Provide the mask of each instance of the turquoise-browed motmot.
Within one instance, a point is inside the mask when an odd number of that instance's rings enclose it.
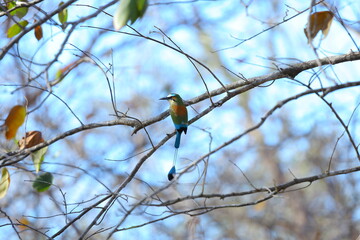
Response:
[[[176,172],[175,170],[175,166],[177,155],[178,149],[180,145],[180,141],[182,132],[186,134],[188,125],[188,115],[187,110],[184,103],[182,99],[179,95],[175,93],[172,93],[167,96],[168,97],[160,98],[160,100],[168,100],[168,101],[170,105],[169,111],[176,130],[176,137],[174,147],[175,145],[174,163],[174,165],[171,169],[168,175],[168,179],[171,180],[173,179]]]

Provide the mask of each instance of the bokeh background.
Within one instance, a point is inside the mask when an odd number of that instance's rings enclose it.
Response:
[[[142,121],[158,116],[168,108],[168,104],[158,99],[176,91],[187,101],[205,93],[206,89],[196,69],[185,56],[161,44],[125,33],[135,34],[133,29],[124,26],[119,33],[114,31],[112,17],[119,3],[115,3],[99,14],[80,23],[69,37],[69,28],[62,29],[56,16],[42,25],[44,38],[37,41],[31,30],[0,61],[0,119],[4,120],[11,107],[18,104],[28,104],[29,113],[25,125],[19,129],[17,140],[27,131],[40,130],[46,141],[81,125],[78,119],[85,124],[115,120],[109,84],[115,96],[117,110]],[[312,10],[337,12],[344,25],[334,18],[329,34],[324,40],[320,34],[313,41],[314,50],[308,43],[304,31],[309,15],[310,1],[281,0],[277,1],[165,1],[151,0],[144,17],[131,26],[142,34],[174,46],[170,39],[185,52],[204,64],[225,84],[241,80],[237,75],[249,78],[263,75],[295,63],[357,51],[360,29],[360,4],[357,0],[325,1]],[[355,239],[360,233],[359,190],[359,173],[352,173],[328,178],[299,186],[266,202],[253,206],[233,208],[227,207],[196,216],[189,215],[185,210],[205,205],[227,205],[254,202],[267,193],[222,199],[191,199],[169,206],[138,206],[120,227],[126,228],[162,218],[177,211],[185,212],[148,225],[115,233],[113,239]],[[320,174],[326,172],[331,158],[331,170],[340,170],[358,166],[359,160],[342,126],[328,105],[314,93],[285,104],[266,120],[262,126],[207,158],[158,195],[162,201],[204,193],[213,194],[236,193],[253,189],[252,184],[257,187],[271,187],[298,178]],[[0,237],[10,239],[19,239],[4,212],[15,222],[25,221],[34,228],[51,236],[90,206],[121,184],[139,160],[151,147],[147,134],[142,129],[132,136],[133,128],[125,126],[110,126],[83,131],[63,139],[49,146],[42,170],[54,174],[54,185],[45,193],[36,193],[31,186],[36,176],[31,158],[27,158],[8,169],[11,175],[11,185],[6,197],[1,200]],[[253,89],[237,96],[190,125],[182,139],[177,166],[179,171],[213,149],[257,124],[266,113],[280,101],[312,88],[325,87],[358,80],[360,75],[360,62],[354,61],[301,72],[295,80],[284,78]],[[145,162],[100,223],[89,232],[105,229],[89,239],[106,239],[110,228],[116,225],[128,210],[141,199],[167,184],[167,172],[171,168],[174,148],[172,137]],[[360,87],[351,87],[331,93],[325,97],[344,121],[358,146],[360,140],[359,119]],[[91,14],[110,1],[80,0],[68,7],[70,24]],[[94,208],[56,239],[77,239],[100,210]],[[154,145],[174,131],[170,117],[146,127]],[[57,8],[58,2],[43,0],[24,17],[31,23]],[[84,61],[72,69],[67,76],[49,90],[47,83],[55,80],[58,71],[80,60]],[[209,71],[197,64],[209,90],[222,87]],[[207,99],[188,107],[189,118],[193,118],[212,103]],[[0,44],[2,48],[11,40],[6,37],[6,31],[12,23],[6,16],[2,16]],[[15,143],[0,136],[1,154],[18,148]],[[35,231],[24,228],[20,232],[21,239],[44,239]],[[58,61],[51,63],[59,52]]]

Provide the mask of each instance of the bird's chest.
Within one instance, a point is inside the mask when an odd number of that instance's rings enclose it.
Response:
[[[175,105],[175,103],[172,107],[171,105],[171,111],[174,115],[179,116],[185,116],[187,115],[187,111],[185,106],[179,105]]]

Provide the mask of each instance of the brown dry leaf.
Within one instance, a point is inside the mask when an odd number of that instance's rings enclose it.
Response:
[[[31,132],[26,132],[26,133],[25,137],[24,137],[18,141],[18,145],[20,149],[29,148],[34,146],[40,143],[44,142],[44,140],[40,131],[29,131]]]
[[[35,32],[35,36],[38,41],[41,39],[42,39],[43,35],[42,27],[40,26],[36,26],[34,30]]]
[[[15,105],[10,111],[5,121],[5,125],[6,129],[5,136],[7,140],[9,140],[15,137],[18,129],[23,123],[25,120],[26,113],[26,109],[25,107],[20,105]]]
[[[321,29],[323,36],[324,34],[324,38],[326,37],[330,29],[334,14],[330,11],[319,11],[321,12],[317,12],[310,15],[310,20],[309,24],[304,30],[305,34],[308,39],[308,42],[311,42],[316,36]],[[308,32],[308,28],[310,31],[310,37],[308,33]]]

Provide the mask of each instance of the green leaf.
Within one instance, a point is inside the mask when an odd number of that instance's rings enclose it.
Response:
[[[58,13],[58,17],[61,24],[63,24],[67,21],[68,17],[68,9],[66,8],[64,9]],[[60,6],[64,4],[64,2],[60,2],[58,6],[60,7]]]
[[[144,14],[147,8],[148,4],[147,0],[122,0],[119,5],[114,15],[113,22],[114,27],[117,31],[118,30],[125,26],[128,21],[130,21],[132,25],[137,19],[142,17]]]
[[[28,8],[26,7],[23,7],[16,9],[10,12],[10,15],[14,16],[15,15],[21,19],[22,18],[27,14],[28,10]],[[7,3],[7,9],[9,10],[15,7],[16,7],[16,2],[14,1],[12,1]]]
[[[15,36],[21,32],[23,28],[24,28],[28,25],[28,21],[24,20],[19,22],[17,23],[19,24],[16,23],[11,26],[8,30],[7,33],[7,37],[10,38],[11,38]],[[22,28],[19,26],[20,24],[22,27]]]
[[[19,8],[11,12],[15,12],[15,15],[21,19],[22,18],[27,14],[28,10],[28,8],[26,7],[23,7]]]
[[[8,11],[9,10],[15,7],[16,6],[16,2],[14,1],[10,1],[6,3],[6,7]],[[13,15],[12,13],[11,15]]]
[[[53,179],[53,175],[51,173],[45,172],[47,173],[41,174],[41,175],[37,177],[32,186],[33,186],[34,189],[39,192],[43,192],[49,189],[52,184]]]
[[[62,81],[64,77],[64,74],[63,69],[59,69],[56,73],[55,76],[55,80],[58,82]]]
[[[0,183],[0,198],[3,198],[6,194],[8,190],[10,183],[10,176],[8,171],[7,168],[4,167],[2,170],[2,173]]]
[[[144,14],[148,6],[148,1],[146,0],[136,0],[137,7],[138,11],[138,15],[140,19]]]
[[[44,160],[44,157],[47,151],[48,147],[44,147],[33,153],[31,155],[34,165],[36,172],[37,173],[39,172],[41,165]]]
[[[15,1],[11,1],[7,3],[7,10],[9,10],[15,7],[16,5]],[[12,16],[16,15],[15,14],[15,10],[13,11],[11,11],[10,14]]]
[[[129,2],[131,3],[130,4],[128,9],[129,13],[129,19],[132,25],[135,21],[136,21],[139,16],[139,12],[137,6],[137,0],[133,0]]]

